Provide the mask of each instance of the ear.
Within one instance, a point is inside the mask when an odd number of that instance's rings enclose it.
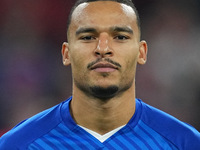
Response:
[[[142,40],[141,42],[140,40],[139,46],[139,50],[138,61],[137,62],[142,65],[146,63],[147,59],[147,53],[148,49],[146,41]]]
[[[69,44],[66,42],[64,42],[62,46],[62,51],[61,49],[62,57],[63,65],[68,66],[70,64],[69,51]]]

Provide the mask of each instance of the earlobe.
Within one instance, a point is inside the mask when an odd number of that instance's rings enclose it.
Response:
[[[68,65],[70,64],[69,51],[69,46],[67,42],[64,42],[62,46],[62,51],[61,49],[62,57],[63,65],[67,66]]]
[[[144,41],[140,41],[139,49],[138,62],[138,63],[142,65],[146,63],[147,59],[147,53],[148,49],[146,41],[142,40]]]

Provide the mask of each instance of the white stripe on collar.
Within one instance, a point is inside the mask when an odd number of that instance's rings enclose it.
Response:
[[[79,126],[89,133],[97,139],[102,143],[113,135],[118,131],[126,125],[124,125],[119,127],[103,135],[100,135],[100,134],[89,129],[82,126],[78,125]]]

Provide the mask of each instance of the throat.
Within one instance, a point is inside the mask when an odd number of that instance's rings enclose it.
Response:
[[[135,98],[134,94],[130,88],[131,94],[123,94],[117,97],[116,96],[113,98],[105,100],[100,99],[88,96],[83,92],[80,91],[78,94],[74,94],[73,97],[72,101],[70,103],[70,112],[76,124],[80,125],[89,129],[96,132],[101,135],[105,134],[123,125],[127,124],[134,114],[135,110]]]

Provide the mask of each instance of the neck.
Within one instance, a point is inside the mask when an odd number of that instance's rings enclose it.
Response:
[[[73,98],[70,106],[72,115],[77,124],[92,130],[102,135],[114,129],[123,125],[127,124],[133,115],[135,111],[135,87],[131,87],[126,91],[118,97],[119,96],[115,96],[115,97],[108,100],[104,101],[90,97],[89,97],[81,91],[78,89],[74,89]]]

